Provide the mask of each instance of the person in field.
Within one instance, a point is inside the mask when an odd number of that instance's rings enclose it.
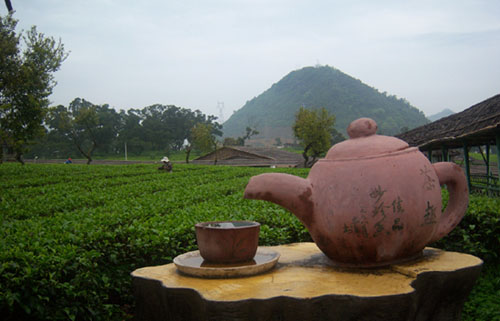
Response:
[[[164,156],[161,160],[162,164],[163,162],[162,166],[159,167],[158,170],[164,170],[168,172],[172,172],[173,167],[172,164],[168,158],[168,157]]]

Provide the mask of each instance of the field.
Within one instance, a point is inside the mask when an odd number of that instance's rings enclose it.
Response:
[[[171,262],[176,255],[195,249],[194,223],[201,221],[229,219],[249,219],[261,222],[261,244],[276,244],[309,239],[308,234],[296,218],[273,204],[242,199],[243,191],[250,177],[267,170],[259,169],[175,165],[173,173],[158,172],[155,165],[106,166],[102,165],[51,165],[29,164],[25,166],[7,163],[0,166],[1,215],[0,272],[0,306],[2,315],[12,320],[33,319],[61,320],[74,319],[122,319],[121,313],[130,313],[128,306],[132,304],[129,273],[138,267]],[[307,170],[291,170],[296,174],[307,176]]]
[[[272,203],[242,199],[243,191],[250,177],[265,172],[286,172],[305,177],[308,169],[267,169],[175,164],[173,173],[158,172],[155,165],[98,165],[30,164],[24,165],[7,163],[0,165],[0,218],[2,223],[0,233],[0,312],[4,320],[123,320],[132,317],[133,307],[130,272],[142,266],[170,263],[176,255],[196,249],[193,225],[197,222],[210,220],[243,219],[255,220],[261,223],[260,245],[269,245],[305,241],[311,241],[307,231],[293,215]],[[464,320],[499,320],[500,277],[498,271],[499,218],[500,200],[479,197],[471,198],[470,215],[448,239],[440,243],[441,247],[464,251],[480,256],[488,262],[484,274],[466,306]],[[489,213],[495,213],[491,219],[485,219]]]

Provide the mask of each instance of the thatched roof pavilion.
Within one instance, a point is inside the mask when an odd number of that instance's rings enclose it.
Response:
[[[490,159],[489,150],[491,145],[496,145],[497,149],[497,156],[500,149],[500,94],[481,102],[459,113],[454,114],[431,123],[398,135],[397,137],[408,142],[409,145],[418,147],[423,151],[427,151],[432,160],[432,151],[441,150],[443,160],[448,160],[448,149],[463,148],[464,159],[465,163],[465,169],[470,189],[474,187],[471,181],[471,170],[469,162],[469,147],[478,146],[487,146],[485,160],[486,172],[482,177],[485,179],[488,190],[493,190],[500,191],[499,186],[492,186],[491,182],[498,182],[498,177],[491,176]],[[500,162],[497,161],[498,172],[500,172]]]
[[[500,93],[459,113],[454,114],[431,123],[398,135],[397,137],[406,141],[412,146],[417,146],[424,151],[446,148],[461,148],[465,145],[470,146],[477,146],[489,144],[495,144],[497,135],[500,134]]]

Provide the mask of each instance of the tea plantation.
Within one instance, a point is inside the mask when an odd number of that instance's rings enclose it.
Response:
[[[309,234],[295,216],[276,205],[267,202],[243,200],[243,191],[250,177],[265,172],[286,172],[306,178],[308,169],[267,169],[214,166],[176,165],[172,173],[159,172],[154,165],[70,165],[16,164],[0,164],[0,314],[3,320],[124,320],[132,318],[134,302],[132,294],[130,272],[140,267],[170,263],[176,255],[196,249],[194,226],[196,222],[212,220],[245,219],[261,222],[260,245],[271,245],[305,241],[310,241]],[[457,229],[446,238],[433,246],[471,253],[484,259],[486,263],[480,279],[464,309],[464,320],[500,320],[500,267],[499,263],[500,235],[500,199],[472,195],[468,214]]]

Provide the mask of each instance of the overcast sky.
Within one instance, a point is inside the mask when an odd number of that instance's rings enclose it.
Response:
[[[15,11],[14,17],[19,20],[18,29],[28,30],[32,24],[46,35],[61,39],[70,55],[55,75],[58,83],[51,97],[53,104],[67,105],[77,96],[98,104],[108,103],[116,109],[142,108],[156,103],[171,104],[219,116],[218,102],[224,102],[223,117],[227,120],[234,110],[240,109],[247,101],[260,94],[293,70],[318,64],[332,66],[373,87],[404,98],[428,116],[447,108],[457,112],[500,92],[500,0],[442,0],[430,1],[376,0],[325,1],[307,0],[223,0],[219,1],[129,0],[11,0]],[[6,15],[6,7],[2,4],[0,14]]]

